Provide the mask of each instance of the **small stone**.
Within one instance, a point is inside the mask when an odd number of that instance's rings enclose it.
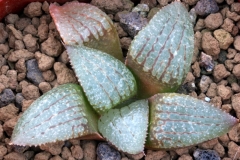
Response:
[[[33,17],[32,20],[32,24],[35,28],[39,28],[38,27],[40,24],[40,19],[37,17]]]
[[[219,13],[214,13],[216,14],[211,14],[205,18],[207,19],[204,20],[205,26],[205,27],[211,30],[217,29],[219,27],[223,24],[223,18],[221,14]]]
[[[152,159],[156,160],[160,160],[160,159],[168,157],[170,155],[165,151],[160,151],[162,150],[158,151],[147,150],[147,153],[145,157],[145,160],[154,160]]]
[[[8,53],[9,51],[10,50],[8,45],[6,44],[0,44],[0,55],[4,55]]]
[[[4,89],[2,93],[0,95],[0,107],[6,106],[7,105],[11,103],[14,103],[15,99],[15,95],[11,89]]]
[[[42,5],[42,10],[47,14],[49,14],[49,3],[46,1],[44,1]]]
[[[230,33],[229,33],[226,31],[222,29],[217,29],[219,30],[216,30],[213,32],[214,36],[218,41],[219,42],[219,46],[220,48],[225,50],[232,44],[234,40]]]
[[[235,142],[240,142],[240,125],[238,124],[239,125],[235,125],[228,133],[230,139]]]
[[[231,84],[231,85],[233,92],[237,92],[236,93],[240,92],[240,86],[235,82]]]
[[[141,4],[146,4],[146,5],[150,7],[148,8],[152,8],[156,6],[157,5],[157,1],[155,0],[141,0],[140,3]]]
[[[199,66],[200,64],[200,66],[205,68],[207,72],[211,72],[212,71],[214,67],[214,63],[212,57],[211,56],[206,54],[203,52],[201,52]]]
[[[48,70],[44,72],[42,72],[42,75],[45,81],[50,82],[52,82],[56,77],[56,76],[52,70]]]
[[[59,56],[58,61],[59,62],[61,62],[65,64],[69,63],[69,59],[68,56],[67,51],[65,51]]]
[[[221,27],[223,29],[226,31],[231,33],[233,28],[234,24],[232,20],[228,18],[227,18],[225,19],[224,20],[224,21]]]
[[[29,60],[26,62],[27,70],[27,78],[31,81],[36,85],[39,85],[42,81],[43,83],[44,79],[41,72],[38,67],[37,60],[35,59],[31,59],[33,60]]]
[[[141,17],[139,13],[137,12],[132,12],[128,13],[123,13],[119,15],[120,19],[120,24],[121,26],[124,30],[125,31],[133,38],[141,29],[147,25],[148,21],[146,18]]]
[[[10,120],[12,118],[16,117],[18,113],[19,109],[16,107],[15,106],[12,102],[11,104],[9,104],[4,107],[0,108],[0,116],[1,114],[0,119],[0,121],[4,121],[3,122]]]
[[[226,61],[227,57],[227,52],[225,50],[221,50],[218,58],[218,62],[220,63],[224,63]]]
[[[196,61],[192,66],[193,71],[193,75],[196,77],[200,77],[200,72],[201,70],[199,66],[199,63]]]
[[[210,14],[212,13],[216,13],[219,9],[219,8],[215,0],[201,0],[199,1],[198,1],[195,7],[194,7],[197,14],[201,16],[205,16]]]
[[[230,99],[231,95],[232,97],[232,92],[231,88],[227,86],[227,87],[223,85],[219,85],[218,87],[217,85],[217,91],[218,95],[223,99],[221,100],[226,100]]]
[[[15,65],[15,69],[18,71],[16,72],[25,73],[27,70],[25,63],[25,60],[26,59],[23,58],[19,59]]]
[[[37,153],[34,158],[34,160],[46,160],[50,159],[51,155],[49,152],[44,151],[44,152]]]
[[[128,50],[129,47],[132,41],[132,39],[128,37],[124,37],[120,39],[120,43],[122,48],[126,50]]]
[[[21,153],[14,152],[10,152],[10,153],[4,156],[4,160],[26,160],[26,157]]]
[[[205,26],[204,19],[199,18],[194,28],[194,31],[200,31],[205,28]]]
[[[27,7],[24,8],[24,14],[29,17],[31,18],[41,16],[42,14],[42,3],[38,2],[33,2],[29,4],[28,3]]]
[[[51,36],[48,39],[41,44],[41,52],[47,54],[49,56],[55,57],[59,56],[62,52],[62,46],[60,42],[61,41],[59,41],[55,38]]]
[[[220,52],[220,49],[218,41],[212,36],[210,32],[204,32],[202,38],[202,47],[205,53],[213,57],[213,59],[217,59]]]
[[[212,149],[218,142],[217,138],[210,140],[202,143],[198,145],[200,148],[205,149]]]
[[[161,7],[166,6],[167,5],[169,1],[167,0],[157,0]]]
[[[8,14],[5,18],[5,23],[10,24],[14,24],[18,19],[19,21],[19,17],[18,14]]]
[[[45,144],[40,146],[40,149],[47,151],[53,155],[57,155],[61,153],[62,152],[62,148],[64,144],[64,142],[62,141],[60,141],[58,142]]]
[[[212,98],[216,96],[217,94],[217,90],[216,92],[217,86],[215,83],[211,83],[206,94],[208,97]]]
[[[231,99],[232,101],[232,106],[236,113],[238,118],[240,118],[240,93],[236,93],[238,94],[234,94]]]
[[[218,82],[224,78],[228,77],[230,74],[230,72],[228,72],[223,64],[220,64],[216,65],[213,71],[214,80],[217,82]]]
[[[95,160],[96,158],[96,148],[97,146],[96,141],[83,141],[82,147],[83,149],[84,160]]]
[[[4,145],[0,145],[0,158],[3,159],[3,158],[7,153],[8,152],[6,147]],[[3,132],[2,126],[1,124],[0,127],[0,135],[2,130]],[[3,136],[0,136],[0,140],[1,138]]]
[[[193,155],[195,158],[195,160],[207,160],[205,159],[214,160],[221,160],[221,159],[216,151],[212,150],[204,150],[198,149],[196,150],[195,150]]]
[[[119,152],[111,147],[106,143],[99,143],[97,149],[97,155],[99,159],[100,160],[121,160],[121,156]]]
[[[26,109],[27,111],[27,108],[35,101],[33,100],[28,100],[24,99],[22,102],[22,111],[23,113]]]
[[[116,14],[118,12],[125,10],[130,11],[134,5],[134,3],[129,0],[112,0],[110,4],[109,1],[96,0],[92,0],[91,3],[92,5],[97,6],[101,9],[105,11],[106,13],[111,14]]]
[[[34,36],[37,36],[38,31],[37,30],[34,26],[35,25],[28,25],[23,31],[23,35],[26,36],[24,35],[30,34]]]
[[[120,38],[128,36],[128,35],[122,28],[119,23],[114,23],[114,25],[117,30],[119,37]]]
[[[79,145],[75,145],[71,147],[71,152],[73,157],[77,159],[82,159],[83,157],[83,150],[82,149]]]
[[[59,155],[55,155],[57,156],[53,156],[52,158],[49,159],[52,160],[63,160]],[[46,2],[46,1],[45,0],[45,2]]]
[[[234,48],[239,51],[240,51],[240,36],[236,36],[234,42]]]
[[[37,34],[39,38],[40,43],[41,42],[45,41],[48,37],[49,30],[49,26],[47,24],[43,23],[44,24],[40,24],[38,27],[38,33]]]
[[[8,29],[10,29],[14,37],[19,40],[22,40],[23,38],[22,32],[20,30],[16,30],[12,24],[10,24],[6,27],[8,27]]]
[[[5,58],[1,55],[0,56],[0,68],[5,65],[7,64],[7,62]]]
[[[55,61],[54,58],[51,57],[46,55],[39,52],[36,52],[35,54],[35,58],[36,58],[38,62],[38,66],[41,71],[46,71],[52,68],[53,65]]]
[[[6,31],[4,26],[2,24],[2,28],[1,26],[1,22],[0,24],[0,43],[2,43],[2,44],[6,42],[6,40],[8,37],[8,33]]]
[[[226,17],[233,20],[233,21],[238,22],[240,19],[240,15],[239,15],[235,12],[227,11],[226,13]]]
[[[183,148],[175,149],[175,152],[180,156],[186,154],[190,153],[189,152],[189,147],[187,147]]]
[[[235,143],[232,141],[228,143],[228,156],[233,160],[233,159],[236,160],[238,160],[235,158],[240,157],[240,151],[239,153],[240,147],[240,146],[239,146]]]
[[[26,60],[28,60],[34,58],[34,54],[33,53],[28,51],[29,50],[22,49],[21,50],[17,50],[12,52],[11,53],[8,58],[9,61],[14,62],[18,61],[19,59],[24,58]]]
[[[20,109],[21,111],[22,107],[22,102],[24,99],[23,95],[21,94],[23,93],[17,93],[16,96],[16,107]]]
[[[189,154],[185,154],[181,156],[177,159],[180,160],[193,160],[193,159]]]
[[[225,104],[223,105],[222,105],[221,109],[227,113],[230,113],[231,109],[232,111],[232,106],[229,104]]]
[[[31,19],[29,18],[21,18],[15,22],[15,25],[16,29],[21,30],[21,31],[25,29],[25,27],[26,27],[31,24]]]
[[[37,38],[34,37],[30,34],[28,34],[23,37],[23,41],[28,51],[33,52],[37,51],[39,48],[39,46],[37,42]]]
[[[9,31],[8,40],[8,44],[10,48],[15,48],[15,43],[16,39],[11,31],[10,33]]]
[[[28,85],[28,86],[23,88],[22,91],[23,97],[28,100],[34,100],[38,98],[39,96],[40,98],[40,95],[38,87],[37,87],[34,85]]]
[[[209,86],[212,82],[211,78],[207,76],[203,75],[202,75],[199,85],[201,92],[203,93],[207,92]]]
[[[18,73],[17,78],[18,81],[21,81],[25,79],[26,77],[26,73]]]
[[[14,90],[14,88],[15,90],[18,84],[17,79],[17,74],[16,70],[8,70],[6,74],[6,75],[9,79],[8,82],[8,86],[9,88]]]
[[[0,95],[6,87],[1,83],[0,84]]]
[[[18,50],[25,49],[25,46],[22,40],[15,40],[14,45],[15,50]]]
[[[44,93],[45,93],[52,89],[50,84],[47,82],[42,82],[39,84],[39,88],[43,94]]]
[[[77,80],[73,71],[68,68],[67,67],[66,65],[60,62],[56,62],[55,64],[54,62],[54,70],[57,76],[57,80],[58,84],[72,83],[76,83],[77,81]]]
[[[233,71],[232,71],[234,75],[237,79],[240,79],[240,64],[238,64],[233,67]]]
[[[233,67],[234,67],[233,62],[233,60],[226,60],[225,63],[226,68],[230,71],[232,71]]]
[[[11,119],[4,122],[3,129],[8,136],[11,136],[14,128],[17,123],[18,119],[17,115],[16,117],[11,118]]]
[[[69,148],[65,147],[63,147],[61,154],[63,159],[70,159],[68,158],[72,156],[70,151]],[[94,158],[94,160],[95,160],[95,159]]]
[[[147,4],[141,3],[143,4],[139,4],[132,9],[132,12],[136,12],[141,13],[139,14],[143,17],[147,17],[147,13],[149,12],[149,6]]]

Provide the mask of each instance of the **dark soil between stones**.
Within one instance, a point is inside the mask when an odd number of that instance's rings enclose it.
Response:
[[[11,14],[6,17],[0,25],[0,160],[72,160],[79,159],[90,160],[101,159],[96,155],[98,141],[81,141],[76,139],[45,145],[38,147],[26,147],[10,146],[9,143],[13,129],[19,117],[30,105],[34,101],[44,93],[57,86],[66,83],[78,83],[73,71],[70,66],[67,54],[61,42],[60,37],[50,16],[48,9],[49,5],[47,2],[41,3],[37,2],[27,6],[22,14]],[[231,0],[217,0],[219,11],[213,14],[202,16],[198,16],[196,22],[194,29],[195,33],[195,50],[191,68],[183,85],[179,90],[179,92],[190,95],[213,104],[217,107],[222,109],[240,119],[240,38],[239,34],[240,24],[240,4]],[[190,160],[194,159],[193,154],[196,149],[204,149],[215,150],[223,160],[240,159],[240,125],[236,125],[229,133],[217,138],[192,147],[178,149],[170,151],[159,151],[145,150],[145,154],[141,153],[137,155],[128,155],[123,153],[117,154],[121,160],[135,159],[160,160]],[[133,3],[127,0],[94,0],[90,3],[99,7],[105,11],[114,22],[119,35],[122,48],[125,54],[131,42],[132,38],[121,26],[119,20],[119,14],[126,10],[131,11],[133,7]],[[151,12],[145,12],[147,18],[150,19],[155,11],[171,2],[169,1],[161,0],[141,0],[141,3],[147,3]],[[189,10],[196,5],[197,0],[183,0]]]

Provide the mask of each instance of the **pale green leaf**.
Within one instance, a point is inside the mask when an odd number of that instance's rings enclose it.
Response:
[[[123,59],[123,55],[121,49],[118,35],[116,30],[111,19],[103,12],[98,8],[92,5],[84,3],[80,3],[76,1],[72,1],[74,2],[69,2],[64,4],[63,6],[59,6],[55,4],[51,4],[49,8],[50,13],[61,36],[63,41],[66,45],[83,45],[100,50],[107,53],[112,55],[116,58],[122,61]]]
[[[227,133],[234,125],[238,123],[237,119],[210,104],[192,97],[184,95],[174,93],[168,94],[169,93],[158,94],[154,96],[149,99],[150,111],[150,121],[149,132],[146,145],[149,148],[157,149],[161,148],[164,149],[168,149],[191,146],[220,136]]]
[[[136,82],[132,74],[123,63],[106,53],[90,48],[83,46],[65,46],[67,50],[72,66],[87,97],[90,103],[97,112],[102,113],[107,110],[126,100],[127,100],[136,94]]]
[[[98,122],[98,126],[99,130],[106,139],[112,144],[120,150],[131,154],[136,154],[142,152],[144,148],[144,145],[146,137],[148,124],[148,119],[149,109],[147,100],[140,100],[120,109],[112,109],[108,111],[102,116],[101,117]]]
[[[126,65],[132,70],[134,75],[136,75],[139,89],[139,96],[144,97],[149,97],[157,93],[162,92],[174,92],[182,83],[189,69],[191,62],[193,54],[194,44],[194,37],[193,26],[188,12],[184,5],[179,2],[174,2],[161,9],[156,13],[147,26],[142,30],[137,35],[132,42],[130,46],[129,51],[127,56]]]
[[[93,135],[99,136],[97,132],[97,116],[95,113],[85,101],[80,86],[75,84],[65,84],[53,89],[46,93],[31,104],[31,106],[26,110],[18,121],[14,129],[11,140],[11,144],[20,145],[24,145],[34,146],[52,142],[61,141],[82,136]]]

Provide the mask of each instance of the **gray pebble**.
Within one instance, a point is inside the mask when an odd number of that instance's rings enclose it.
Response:
[[[16,96],[16,107],[20,109],[21,111],[22,106],[22,102],[24,99],[23,95],[21,94],[23,93],[17,93]]]
[[[35,59],[30,59],[32,60],[28,60],[26,63],[27,69],[27,78],[36,85],[38,86],[41,82],[44,82],[44,77],[43,79],[42,73],[39,69],[38,67],[37,60]]]
[[[119,15],[120,21],[120,25],[123,29],[125,31],[133,38],[143,27],[147,25],[148,21],[146,18],[141,17],[140,13],[136,12],[131,12],[129,13],[123,13]]]
[[[218,12],[219,8],[216,1],[214,0],[202,0],[198,1],[195,7],[194,6],[196,14],[197,14],[201,16],[206,16],[212,13],[214,13]]]
[[[195,157],[195,160],[220,160],[220,158],[217,152],[213,150],[204,150],[198,149],[194,152],[193,156]]]
[[[111,147],[106,143],[99,143],[99,144],[97,148],[97,153],[99,160],[121,160],[121,156],[119,152]]]
[[[14,102],[15,100],[15,96],[12,90],[10,89],[4,89],[2,93],[1,95],[0,93],[0,107],[2,107]]]

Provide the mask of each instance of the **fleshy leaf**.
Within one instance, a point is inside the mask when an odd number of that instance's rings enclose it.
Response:
[[[123,55],[121,49],[118,35],[112,21],[106,14],[96,7],[89,4],[84,3],[80,3],[75,1],[64,4],[63,6],[59,6],[55,4],[51,4],[49,9],[50,13],[61,36],[63,40],[66,45],[84,45],[88,47],[103,51],[109,54],[122,61],[123,59]]]
[[[215,138],[224,134],[228,132],[234,125],[238,123],[237,119],[219,109],[210,104],[192,97],[184,95],[173,93],[165,93],[161,94],[157,94],[149,99],[150,113],[150,121],[149,132],[147,140],[146,147],[154,149],[169,149],[188,146],[193,145]]]
[[[66,140],[72,138],[76,138],[82,136],[86,136],[88,135],[94,138],[102,137],[97,133],[97,120],[98,116],[96,114],[86,102],[85,102],[82,91],[79,85],[73,84],[64,84],[53,89],[46,93],[35,101],[32,104],[23,114],[18,121],[17,125],[15,127],[12,135],[11,144],[20,145],[39,145],[47,143]]]
[[[193,54],[194,44],[194,37],[193,26],[189,14],[186,9],[181,2],[174,2],[159,10],[150,21],[148,25],[142,30],[141,30],[132,42],[127,57],[126,64],[132,71],[136,75],[139,89],[139,96],[146,98],[150,97],[157,93],[164,92],[173,92],[180,86],[186,75],[189,70]]]
[[[102,116],[101,117],[98,122],[98,126],[99,130],[106,139],[121,151],[126,152],[132,154],[136,154],[142,152],[144,148],[144,145],[146,137],[148,124],[148,119],[149,109],[147,100],[140,100],[120,109],[112,109],[108,111]]]
[[[90,48],[83,46],[65,46],[67,50],[72,66],[85,93],[90,103],[97,112],[102,113],[107,110],[121,103],[135,95],[137,91],[136,82],[132,74],[123,63],[106,53]]]

